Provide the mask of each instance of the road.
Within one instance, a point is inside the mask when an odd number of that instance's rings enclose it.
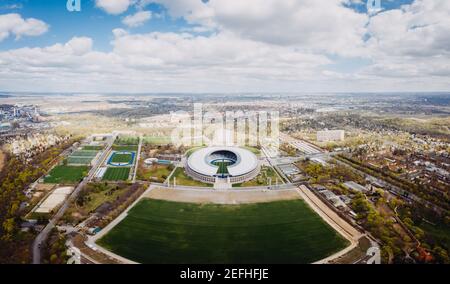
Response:
[[[141,135],[139,138],[139,142],[138,149],[135,162],[133,175],[132,182],[135,183],[136,181],[137,169],[138,171],[140,157],[142,145],[142,141],[143,139]]]
[[[56,214],[52,218],[43,230],[39,234],[35,239],[33,243],[32,249],[33,253],[33,264],[41,264],[41,245],[44,244],[47,239],[50,232],[55,226],[59,220],[64,214],[67,209],[68,209],[71,202],[76,199],[78,195],[84,186],[92,179],[96,172],[98,168],[106,158],[110,150],[115,139],[115,136],[112,136],[108,142],[107,147],[102,154],[100,158],[96,163],[91,169],[87,177],[82,180],[71,194],[65,201]]]

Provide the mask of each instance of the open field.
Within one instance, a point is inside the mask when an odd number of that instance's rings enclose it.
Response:
[[[70,165],[89,165],[91,162],[93,158],[91,157],[72,157],[72,156],[67,158],[67,163]]]
[[[243,146],[242,148],[246,149],[250,151],[254,154],[256,155],[260,155],[261,154],[261,150],[257,148],[249,146]]]
[[[103,149],[105,147],[101,146],[84,146],[82,149],[86,151],[99,151]]]
[[[143,143],[157,145],[164,145],[169,144],[172,142],[170,136],[147,136],[143,138]]]
[[[113,145],[112,148],[113,150],[118,151],[138,151],[138,146],[136,145]]]
[[[112,181],[118,181],[122,180],[123,181],[128,179],[130,171],[130,168],[128,167],[118,167],[116,168],[108,168],[105,173],[103,177],[103,180]]]
[[[175,176],[177,185],[190,186],[210,187],[213,185],[204,183],[197,181],[186,175],[185,170],[184,168],[177,168],[171,178],[171,182],[173,182],[173,179]]]
[[[115,144],[120,145],[138,145],[139,143],[139,139],[138,137],[134,137],[128,136],[130,137],[118,137],[115,142]]]
[[[276,184],[276,180],[278,177],[278,183],[281,184],[284,182],[278,176],[274,169],[271,167],[262,166],[264,167],[261,167],[261,170],[257,177],[249,181],[242,183],[233,185],[235,186],[233,187],[247,187],[260,186],[264,186],[269,185],[268,179],[271,178],[272,182],[272,186]]]
[[[51,171],[44,179],[44,183],[58,183],[62,184],[66,183],[69,184],[78,183],[83,177],[87,175],[88,171],[88,166],[65,166],[61,165],[54,167]]]
[[[138,179],[143,180],[151,181],[164,182],[165,180],[170,174],[172,170],[170,169],[173,167],[166,165],[153,165],[148,168],[143,168],[139,169],[138,174]]]
[[[80,157],[94,157],[96,156],[98,152],[96,151],[91,151],[79,150],[81,151],[76,151],[69,156]]]
[[[147,193],[146,197],[153,199],[171,201],[177,202],[198,203],[228,204],[233,205],[240,204],[255,203],[270,202],[274,201],[299,199],[300,197],[296,189],[294,188],[290,190],[239,190],[233,190],[219,191],[210,189],[200,190],[182,190],[162,188],[156,188]]]
[[[129,215],[98,242],[102,246],[120,255],[142,263],[290,263],[310,263],[323,258],[338,251],[346,246],[347,242],[330,227],[301,200],[277,201],[276,202],[233,205],[204,204],[182,203],[158,200],[144,199],[129,211]]]

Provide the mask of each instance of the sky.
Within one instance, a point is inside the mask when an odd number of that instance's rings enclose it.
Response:
[[[371,4],[379,2],[381,6],[367,5],[366,0],[80,0],[81,11],[68,11],[67,0],[0,0],[0,91],[21,92],[115,92],[138,93],[173,92],[215,92],[219,93],[264,92],[395,92],[450,91],[450,0],[369,0]]]

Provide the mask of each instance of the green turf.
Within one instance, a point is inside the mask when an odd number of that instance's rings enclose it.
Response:
[[[153,181],[164,182],[168,176],[169,176],[172,171],[172,167],[165,165],[153,165],[149,168],[141,169],[138,173],[138,179],[142,180]]]
[[[98,151],[91,151],[79,150],[81,151],[76,151],[69,156],[80,157],[95,157],[97,155]]]
[[[221,160],[223,161],[217,161],[213,163],[214,165],[218,166],[217,174],[220,175],[227,175],[229,173],[228,168],[228,164],[229,166],[230,162],[225,161]]]
[[[176,179],[176,183],[177,185],[188,186],[210,187],[212,187],[212,185],[210,184],[204,183],[193,179],[185,173],[185,169],[178,167],[180,168],[176,168],[176,169],[171,177],[170,183],[171,182],[172,184],[174,176]]]
[[[278,177],[278,183],[281,184],[283,183],[282,179],[280,178],[272,167],[262,166],[260,172],[257,177],[249,181],[243,183],[235,184],[234,183],[233,187],[248,187],[261,186],[265,186],[269,185],[269,178],[270,178],[272,182],[272,186],[276,184],[276,180]]]
[[[133,161],[133,155],[131,154],[121,154],[115,153],[112,158],[111,161],[111,162],[116,163],[132,163]]]
[[[93,158],[91,157],[72,157],[72,156],[67,159],[67,163],[70,165],[89,165],[91,162]]]
[[[307,206],[302,200],[280,201],[276,202],[240,205],[222,205],[181,203],[157,200],[143,199],[129,213],[127,217],[102,238],[98,241],[100,245],[124,257],[143,263],[223,263],[227,264],[242,263],[310,263],[328,256],[346,247],[348,243]]]
[[[126,136],[124,137],[118,137],[115,142],[115,144],[120,145],[138,145],[139,143],[139,139],[138,137]]]
[[[101,146],[85,146],[84,145],[83,150],[90,151],[98,151],[103,149],[105,147]]]
[[[169,144],[172,142],[170,136],[147,136],[143,138],[143,143],[155,145],[164,145]]]
[[[57,166],[51,170],[51,171],[44,179],[44,183],[68,183],[70,184],[79,182],[83,177],[87,175],[88,171],[88,166],[68,166],[60,165],[62,166]]]
[[[138,151],[138,146],[130,145],[113,145],[112,148],[113,150],[118,151]]]
[[[105,173],[103,177],[103,180],[110,181],[118,181],[122,180],[123,181],[128,179],[130,171],[130,168],[128,167],[118,167],[116,168],[108,168]]]

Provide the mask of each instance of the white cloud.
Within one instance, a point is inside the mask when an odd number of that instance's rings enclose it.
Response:
[[[85,37],[75,37],[68,41],[65,45],[65,47],[70,49],[74,55],[82,55],[87,53],[91,51],[92,49],[93,42],[91,38]]]
[[[212,91],[331,91],[420,91],[449,89],[450,63],[450,0],[416,0],[410,5],[405,5],[398,9],[380,12],[370,18],[343,5],[353,0],[259,0],[234,1],[212,0],[207,3],[197,0],[154,0],[166,6],[168,14],[174,18],[183,17],[191,24],[181,32],[156,32],[145,34],[138,34],[122,29],[113,29],[112,51],[108,52],[94,51],[92,38],[76,37],[68,42],[41,48],[25,48],[0,52],[0,89],[23,90],[50,90],[139,92]],[[363,65],[351,71],[340,70],[338,66],[353,63],[354,57],[363,57]],[[131,1],[121,11],[133,4],[141,12],[148,0]],[[139,19],[130,20],[140,12],[123,19],[124,24],[131,26],[141,23]],[[193,31],[210,31],[211,35],[203,36],[189,33]]]
[[[204,3],[199,0],[155,0],[167,8],[169,13],[173,17],[183,17],[192,24],[199,24],[209,28],[214,28],[235,33],[243,37],[272,44],[283,45],[293,45],[308,51],[313,50],[327,52],[347,56],[362,55],[363,37],[366,32],[365,26],[369,19],[368,15],[356,12],[344,6],[350,0],[249,0],[241,1],[215,0]]]
[[[127,16],[122,20],[122,23],[129,27],[138,27],[142,25],[146,22],[151,19],[152,15],[153,14],[149,11],[139,11],[135,13],[135,14]]]
[[[450,1],[444,0],[417,0],[410,5],[405,5],[400,9],[385,11],[371,18],[368,28],[368,32],[371,37],[367,43],[367,53],[376,63],[372,66],[368,67],[365,71],[372,75],[385,76],[416,77],[437,76],[450,76]]]
[[[20,15],[15,13],[6,14],[0,15],[0,41],[4,40],[11,35],[13,35],[18,39],[24,36],[38,36],[43,34],[47,32],[49,27],[45,22],[32,18],[25,19]]]
[[[129,6],[131,6],[132,5],[134,1],[130,0],[96,0],[96,6],[102,9],[106,12],[110,14],[117,15],[122,13],[128,10]]]

